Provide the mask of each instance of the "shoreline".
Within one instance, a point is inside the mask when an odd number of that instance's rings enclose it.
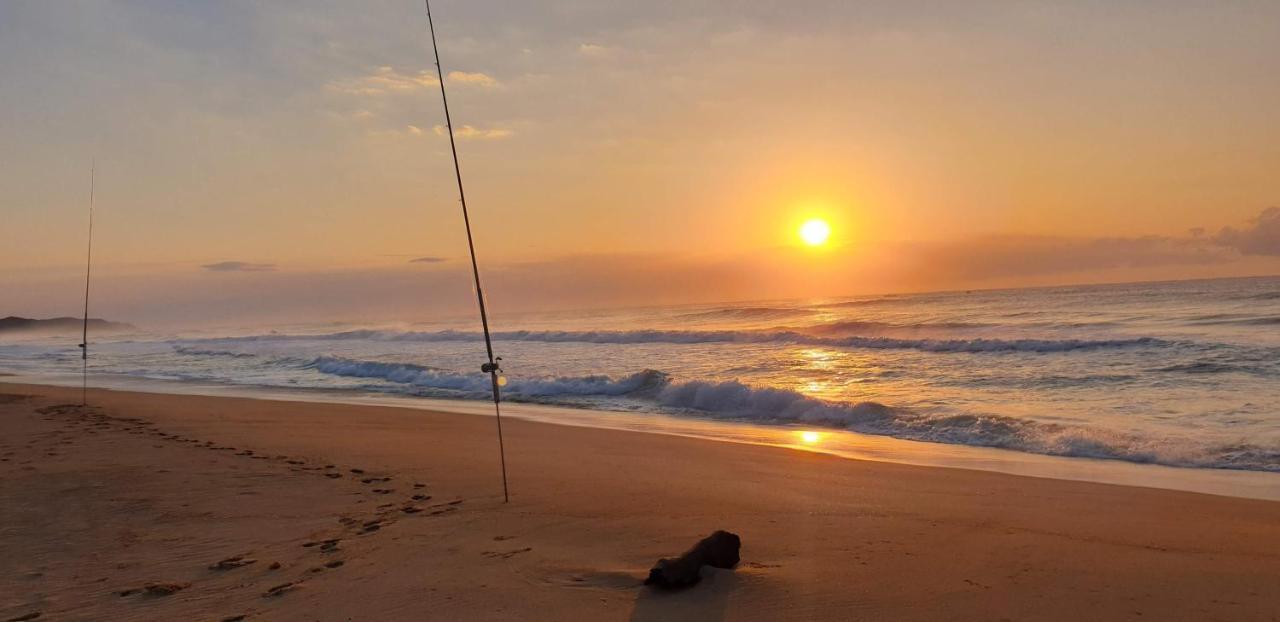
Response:
[[[66,405],[80,390],[37,385],[0,384],[0,501],[0,619],[40,612],[53,619],[470,619],[733,620],[866,618],[871,619],[1274,619],[1280,599],[1280,502],[857,460],[791,449],[523,421],[504,422],[512,481],[512,502],[503,505],[491,419],[401,408],[90,390],[90,408]],[[707,571],[696,588],[669,594],[640,586],[655,559],[676,554],[715,529],[728,529],[743,537],[742,563],[734,570]]]
[[[504,401],[503,416],[554,425],[654,434],[802,450],[852,459],[939,468],[965,469],[1042,478],[1172,490],[1245,498],[1280,501],[1280,473],[1161,465],[1100,458],[1045,455],[999,448],[923,442],[821,427],[776,426],[652,413],[633,413]],[[241,398],[319,404],[342,404],[358,406],[384,406],[427,412],[441,412],[492,417],[491,402],[428,398],[338,390],[244,385],[99,374],[93,388],[157,394]],[[79,388],[81,378],[0,373],[0,387],[7,383]],[[817,434],[815,442],[812,436],[802,436],[803,431]]]

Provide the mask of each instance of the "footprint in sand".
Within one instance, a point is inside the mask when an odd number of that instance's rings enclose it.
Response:
[[[341,567],[346,563],[342,560],[334,560],[324,564],[323,567],[314,567],[308,570],[311,573],[317,573],[322,572],[327,569],[335,569]]]
[[[256,563],[257,559],[247,558],[242,555],[223,559],[209,566],[209,570],[217,570],[221,571],[233,569]]]
[[[319,546],[321,550],[331,550],[335,548],[340,539],[335,538],[333,539],[329,539],[313,541],[309,541],[302,544],[303,548],[310,548]]]
[[[302,582],[287,582],[285,583],[274,586],[263,593],[263,597],[275,597],[280,596],[288,592],[302,587]]]
[[[487,557],[496,558],[507,559],[516,555],[519,554],[532,551],[532,547],[526,547],[524,548],[504,552],[486,551],[481,554]]]
[[[119,596],[124,597],[139,593],[145,593],[146,595],[159,597],[164,596],[168,596],[190,587],[191,583],[165,582],[149,583],[139,588],[131,588],[118,592]]]

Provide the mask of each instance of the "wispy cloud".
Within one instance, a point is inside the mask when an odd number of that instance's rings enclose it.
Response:
[[[421,263],[432,264],[446,262],[448,258],[433,256],[425,256],[423,257],[419,257],[409,260],[409,263]]]
[[[454,129],[454,136],[460,140],[496,140],[508,138],[513,135],[513,131],[508,129],[498,128],[481,129],[470,125],[463,125]],[[432,130],[439,136],[448,136],[448,128],[443,125],[435,125]]]
[[[578,50],[579,54],[591,58],[608,58],[614,56],[617,51],[616,47],[609,46],[593,43],[585,42],[579,45]]]
[[[498,81],[485,73],[475,72],[452,71],[447,74],[447,80],[451,83],[455,83],[490,88],[498,86]]]
[[[435,87],[438,83],[434,73],[424,70],[413,73],[403,73],[390,66],[382,66],[375,69],[372,74],[355,78],[332,81],[327,85],[330,90],[350,95],[379,96],[398,93],[407,93],[429,87]]]
[[[342,94],[377,97],[395,94],[410,93],[429,88],[435,89],[439,82],[434,72],[423,70],[415,72],[402,72],[390,66],[376,67],[369,75],[332,81],[326,86],[331,90]],[[484,88],[494,88],[501,85],[493,76],[480,72],[450,71],[445,78],[452,84]]]
[[[275,264],[265,263],[254,263],[239,261],[225,261],[216,263],[201,265],[206,270],[216,272],[260,272],[273,271],[277,268]]]

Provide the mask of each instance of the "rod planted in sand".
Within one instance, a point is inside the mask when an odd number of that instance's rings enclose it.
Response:
[[[505,456],[501,421],[500,402],[499,358],[495,358],[492,345],[486,310],[464,191],[455,139],[448,104],[443,75],[430,7],[429,0],[424,0],[426,8],[435,62],[449,137],[456,179],[463,216],[474,279],[474,283],[487,353],[488,362],[481,367],[482,372],[490,374],[497,426],[504,497],[504,503],[509,501]]]

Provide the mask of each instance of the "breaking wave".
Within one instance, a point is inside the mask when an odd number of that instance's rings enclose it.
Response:
[[[479,393],[487,397],[490,390],[490,378],[486,375],[474,373],[464,374],[413,364],[364,361],[333,357],[319,357],[307,366],[326,374],[349,377],[382,379],[390,382],[430,389],[460,392],[464,397]],[[605,375],[514,379],[503,390],[504,396],[519,399],[549,398],[573,396],[623,396],[667,384],[666,375],[660,372],[647,370],[616,379]]]
[[[1262,315],[1239,313],[1217,313],[1192,316],[1187,318],[1188,323],[1194,325],[1225,325],[1248,326],[1267,326],[1280,325],[1280,315]]]
[[[526,342],[617,344],[698,344],[721,343],[800,345],[863,349],[905,349],[939,353],[1001,353],[1022,352],[1045,353],[1114,348],[1169,346],[1169,341],[1148,337],[1092,340],[1084,339],[997,339],[993,338],[951,339],[873,337],[858,336],[838,337],[822,336],[796,330],[722,331],[675,330],[626,330],[622,331],[509,331],[492,333],[495,341]],[[355,340],[439,342],[480,340],[483,336],[476,332],[447,330],[431,332],[356,330],[314,335],[288,335],[276,334],[207,340],[213,342],[305,340]]]
[[[782,319],[809,316],[813,314],[812,310],[800,308],[744,307],[726,307],[715,309],[686,313],[674,316],[678,319],[693,320],[737,320],[741,321]]]
[[[820,400],[795,391],[750,385],[735,381],[673,381],[668,374],[652,369],[621,376],[599,375],[511,379],[503,394],[511,400],[566,405],[581,405],[581,398],[619,398],[660,412],[762,424],[791,424],[828,427],[910,440],[998,448],[1058,456],[1095,458],[1190,467],[1269,471],[1280,472],[1280,448],[1243,443],[1207,447],[1189,439],[1151,438],[1090,428],[992,415],[941,413],[918,409],[898,408],[874,402],[843,403]],[[488,399],[489,378],[481,374],[462,374],[421,365],[354,360],[335,357],[320,357],[306,365],[322,373],[347,377],[372,378],[425,390],[432,395],[444,391],[459,398]]]
[[[977,322],[937,321],[910,323],[898,323],[854,320],[834,322],[807,327],[803,329],[792,329],[801,332],[823,335],[845,335],[864,336],[868,334],[884,334],[888,333],[909,334],[927,331],[988,329],[998,327],[994,324]]]
[[[177,353],[191,356],[206,357],[252,358],[257,355],[249,353],[224,350],[218,350],[204,349],[185,346],[174,346],[173,350]]]

